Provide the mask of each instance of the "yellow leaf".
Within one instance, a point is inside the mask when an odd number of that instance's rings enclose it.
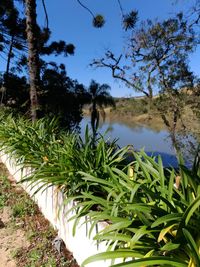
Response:
[[[44,156],[43,159],[44,162],[48,162],[49,160],[47,156]]]
[[[128,175],[131,180],[133,179],[134,173],[134,169],[131,165],[128,170]]]
[[[158,237],[158,242],[162,241],[167,233],[170,232],[170,234],[172,234],[171,229],[178,224],[172,224],[174,225],[170,225],[169,227],[163,229],[160,233]]]

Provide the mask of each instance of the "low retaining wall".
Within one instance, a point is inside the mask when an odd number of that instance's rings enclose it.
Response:
[[[101,252],[105,252],[107,247],[105,242],[102,242],[98,245],[93,239],[97,232],[101,231],[107,224],[103,222],[99,223],[96,228],[94,228],[89,239],[88,230],[90,227],[90,222],[85,223],[87,218],[82,217],[77,227],[76,232],[74,237],[73,234],[73,230],[74,220],[67,221],[74,215],[74,212],[70,212],[66,215],[67,211],[68,211],[73,207],[74,203],[72,202],[66,205],[63,205],[64,195],[54,186],[48,188],[40,191],[33,196],[36,189],[40,187],[42,183],[39,184],[33,188],[27,183],[23,183],[21,184],[24,189],[34,200],[38,205],[41,211],[45,217],[52,224],[54,228],[58,230],[58,235],[65,243],[67,248],[72,252],[74,257],[80,265],[88,257],[94,255]],[[31,168],[20,168],[20,166],[16,166],[15,161],[10,159],[7,155],[1,153],[0,156],[1,160],[6,166],[8,170],[13,177],[18,182],[24,177],[31,173]],[[87,267],[106,267],[111,265],[111,261],[100,261],[92,263],[87,265]]]

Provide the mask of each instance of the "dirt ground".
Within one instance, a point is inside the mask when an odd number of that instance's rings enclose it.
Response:
[[[11,219],[11,209],[8,207],[4,207],[0,212],[0,267],[17,267],[16,263],[13,257],[15,253],[18,249],[25,248],[29,246],[29,242],[26,240],[25,233],[23,230],[14,228],[13,223]]]
[[[0,267],[25,267],[29,266],[40,267],[79,267],[74,258],[72,253],[68,251],[63,242],[60,254],[53,244],[53,240],[57,237],[57,231],[52,227],[39,210],[38,206],[34,203],[21,187],[21,186],[17,184],[13,178],[8,172],[4,165],[0,161]]]

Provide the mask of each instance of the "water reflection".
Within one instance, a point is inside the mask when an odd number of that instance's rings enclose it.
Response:
[[[103,135],[107,130],[106,138],[109,140],[118,139],[117,144],[118,142],[119,146],[133,145],[134,149],[137,150],[144,149],[148,155],[161,155],[163,160],[163,164],[166,166],[177,166],[177,162],[176,157],[166,130],[160,130],[152,128],[146,126],[142,126],[134,123],[126,125],[126,123],[113,121],[107,119],[105,123],[101,123],[99,131]],[[84,136],[84,130],[87,124],[90,126],[90,117],[85,117],[81,123],[81,135]]]

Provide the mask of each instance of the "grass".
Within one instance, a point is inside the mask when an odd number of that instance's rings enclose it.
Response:
[[[15,258],[16,263],[18,267],[76,267],[78,266],[68,251],[64,248],[61,254],[58,253],[52,244],[53,239],[57,236],[57,232],[50,226],[48,222],[43,216],[38,209],[37,205],[32,201],[26,193],[22,190],[13,182],[11,182],[7,179],[8,175],[4,165],[0,162],[0,211],[6,206],[10,207],[12,211],[12,216],[11,223],[14,230],[18,228],[22,228],[25,232],[26,237],[30,244],[27,248],[16,249],[12,254],[13,258]]]
[[[6,170],[4,166],[0,162],[0,176],[1,174],[0,179],[0,210],[3,209],[4,206],[8,205],[9,201],[11,201],[11,200],[13,196],[11,192],[10,191],[11,186],[6,176]]]
[[[17,217],[24,218],[27,216],[34,216],[36,214],[37,210],[35,206],[35,205],[32,200],[25,195],[21,195],[23,196],[19,197],[19,202],[15,203],[14,204],[12,208],[12,213],[13,217]]]

